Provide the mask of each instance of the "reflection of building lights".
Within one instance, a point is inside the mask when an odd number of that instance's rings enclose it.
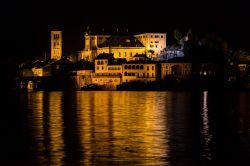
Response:
[[[38,140],[37,142],[32,149],[33,150],[38,154],[37,157],[37,158],[39,161],[43,161],[45,158],[41,155],[45,150],[45,144],[44,139],[45,141],[44,134],[44,120],[43,122],[44,116],[44,102],[43,104],[44,96],[44,92],[37,92],[33,93],[28,93],[28,107],[31,111],[30,112],[30,116],[29,121],[30,120],[32,125],[29,125],[32,127],[30,128],[32,131],[32,139],[34,140]]]
[[[54,155],[51,155],[51,160],[52,164],[61,165],[62,165],[63,161],[63,159],[65,156],[64,148],[63,129],[63,125],[62,110],[61,106],[62,102],[62,93],[58,92],[51,92],[49,98],[49,124],[50,142],[49,146],[51,153]]]
[[[212,136],[209,132],[209,125],[208,110],[207,97],[208,93],[209,92],[205,91],[203,93],[203,110],[202,115],[203,125],[202,134],[204,138],[203,142],[205,147],[204,148],[204,152],[203,156],[208,159],[211,160],[211,150],[209,146],[210,146],[210,141],[211,143]]]
[[[166,122],[164,118],[165,117],[165,107],[156,103],[158,97],[163,98],[162,96],[158,96],[156,92],[146,92],[142,94],[127,92],[114,92],[116,91],[108,93],[98,92],[82,92],[78,94],[78,114],[78,122],[80,133],[81,143],[83,154],[84,163],[89,163],[92,161],[99,161],[106,160],[105,157],[114,157],[118,160],[125,160],[138,161],[146,157],[149,159],[145,164],[149,162],[156,163],[156,165],[164,161],[159,161],[159,159],[168,157],[168,147],[166,143],[167,136]],[[142,95],[144,97],[139,97],[138,95]]]

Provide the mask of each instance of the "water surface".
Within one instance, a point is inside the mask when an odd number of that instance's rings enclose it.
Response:
[[[250,93],[246,92],[160,92],[152,91],[148,92],[104,91],[48,92],[36,92],[16,93],[7,95],[3,101],[0,122],[1,126],[0,153],[1,162],[28,165],[168,165],[172,166],[187,165],[241,165],[250,164],[250,132],[249,128],[250,110]]]

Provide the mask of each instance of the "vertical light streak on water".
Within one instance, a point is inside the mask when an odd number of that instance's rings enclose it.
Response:
[[[92,138],[91,133],[92,128],[91,128],[94,124],[92,123],[93,105],[93,97],[94,93],[82,92],[77,92],[76,97],[77,95],[77,102],[76,100],[77,110],[77,121],[79,130],[80,144],[82,151],[82,157],[81,162],[85,164],[83,165],[91,165],[91,158],[92,150],[91,152],[92,146],[91,142]]]
[[[63,126],[62,107],[62,92],[51,92],[49,95],[49,116],[48,123],[49,129],[48,127],[50,140],[49,145],[50,157],[49,159],[50,165],[63,165],[63,160],[65,156],[64,146],[63,131]]]
[[[208,108],[208,91],[204,91],[203,94],[203,99],[202,116],[202,121],[203,123],[202,128],[203,126],[202,130],[202,134],[203,138],[202,142],[204,146],[203,151],[203,155],[206,159],[211,160],[212,158],[211,150],[210,148],[210,144],[212,139],[212,135],[210,133],[209,129],[209,125]]]
[[[29,117],[28,121],[30,130],[32,131],[31,133],[32,139],[34,142],[32,145],[31,149],[36,155],[35,154],[36,159],[34,160],[40,160],[38,161],[44,162],[46,159],[43,154],[44,150],[45,152],[44,133],[44,121],[43,123],[44,117],[44,102],[43,104],[44,96],[44,92],[31,92],[33,93],[28,93],[28,110],[30,110],[28,113]]]

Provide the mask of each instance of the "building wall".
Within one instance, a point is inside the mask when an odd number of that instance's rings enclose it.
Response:
[[[82,52],[81,50],[80,56],[81,56],[79,60],[83,59],[87,61],[94,62],[95,57],[97,57],[98,53],[97,54],[97,50],[83,50]]]
[[[62,55],[62,31],[51,31],[51,59],[60,60]]]
[[[144,47],[107,47],[103,48],[98,48],[97,54],[100,55],[98,54],[105,53],[113,53],[115,59],[124,58],[128,61],[132,60],[134,55],[139,54],[145,54],[146,51]]]
[[[108,60],[106,59],[96,59],[95,62],[95,73],[108,73],[108,66],[107,68],[108,64]]]
[[[92,74],[92,83],[97,85],[102,86],[107,89],[114,90],[116,89],[117,85],[121,84],[122,66],[123,65],[109,65],[108,63],[108,59],[96,59],[95,62],[95,73]]]
[[[161,63],[161,79],[165,79],[167,75],[173,75],[179,78],[186,78],[190,76],[191,72],[191,63]]]
[[[77,90],[80,90],[81,88],[82,87],[92,84],[92,81],[91,74],[95,71],[91,70],[76,70],[78,71],[73,71],[74,74],[73,74],[72,78],[74,82],[74,85]]]
[[[92,83],[95,84],[100,85],[98,86],[103,86],[104,89],[114,90],[118,87],[116,86],[121,84],[121,76],[119,75],[103,75],[93,74],[92,79]]]
[[[166,33],[145,33],[143,34],[135,35],[136,38],[140,40],[141,43],[145,46],[146,50],[146,51],[153,50],[155,55],[159,54],[162,49],[166,48],[166,44],[167,40],[166,37]]]
[[[33,76],[33,72],[32,69],[22,69],[20,73],[20,77],[32,77]]]
[[[85,44],[84,42],[85,47],[84,50],[81,51],[80,56],[81,56],[80,59],[82,59],[93,62],[95,58],[99,53],[97,49],[99,46],[101,44],[107,40],[110,36],[111,35],[90,35],[87,33],[86,32],[84,38]]]
[[[41,76],[39,77],[43,76],[43,69],[41,68],[32,68],[33,75],[36,76]]]
[[[152,81],[156,81],[157,75],[157,68],[156,64],[152,63],[154,64],[134,63],[126,63],[128,64],[123,64],[122,82],[125,83],[123,82],[139,81],[148,82]]]
[[[111,35],[90,35],[86,33],[85,36],[85,47],[83,51],[81,53],[81,59],[89,60],[90,61],[94,61],[95,57],[101,53],[114,53],[114,58],[126,58],[129,62],[135,54],[144,54],[148,52],[148,51],[153,49],[154,53],[151,57],[156,57],[165,47],[166,49],[166,33],[148,33],[136,35],[134,36],[146,47],[111,47],[99,48],[99,45],[106,41],[110,36]]]
[[[85,39],[85,46],[84,50],[89,50],[94,49],[99,47],[99,45],[106,41],[110,36],[111,35],[90,35],[87,33],[86,32],[84,37]]]

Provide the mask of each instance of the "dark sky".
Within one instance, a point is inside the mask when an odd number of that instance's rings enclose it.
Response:
[[[89,25],[93,29],[101,30],[103,27],[107,33],[117,28],[122,29],[128,28],[131,34],[147,32],[166,32],[168,36],[172,35],[173,29],[178,28],[184,31],[189,28],[202,32],[205,31],[214,31],[229,42],[229,46],[237,47],[250,48],[250,42],[247,41],[250,36],[250,27],[249,23],[250,17],[250,12],[247,1],[239,0],[232,2],[224,0],[210,1],[178,0],[174,1],[164,0],[129,0],[125,1],[115,0],[101,0],[81,1],[71,0],[66,2],[58,0],[53,1],[45,0],[25,2],[25,1],[12,0],[3,2],[1,12],[1,31],[2,35],[1,40],[4,45],[4,53],[10,53],[6,50],[11,50],[11,55],[20,56],[38,56],[49,51],[49,44],[50,30],[56,29],[63,30],[63,41],[65,53],[75,52],[83,48],[83,44],[82,39],[85,28]]]

